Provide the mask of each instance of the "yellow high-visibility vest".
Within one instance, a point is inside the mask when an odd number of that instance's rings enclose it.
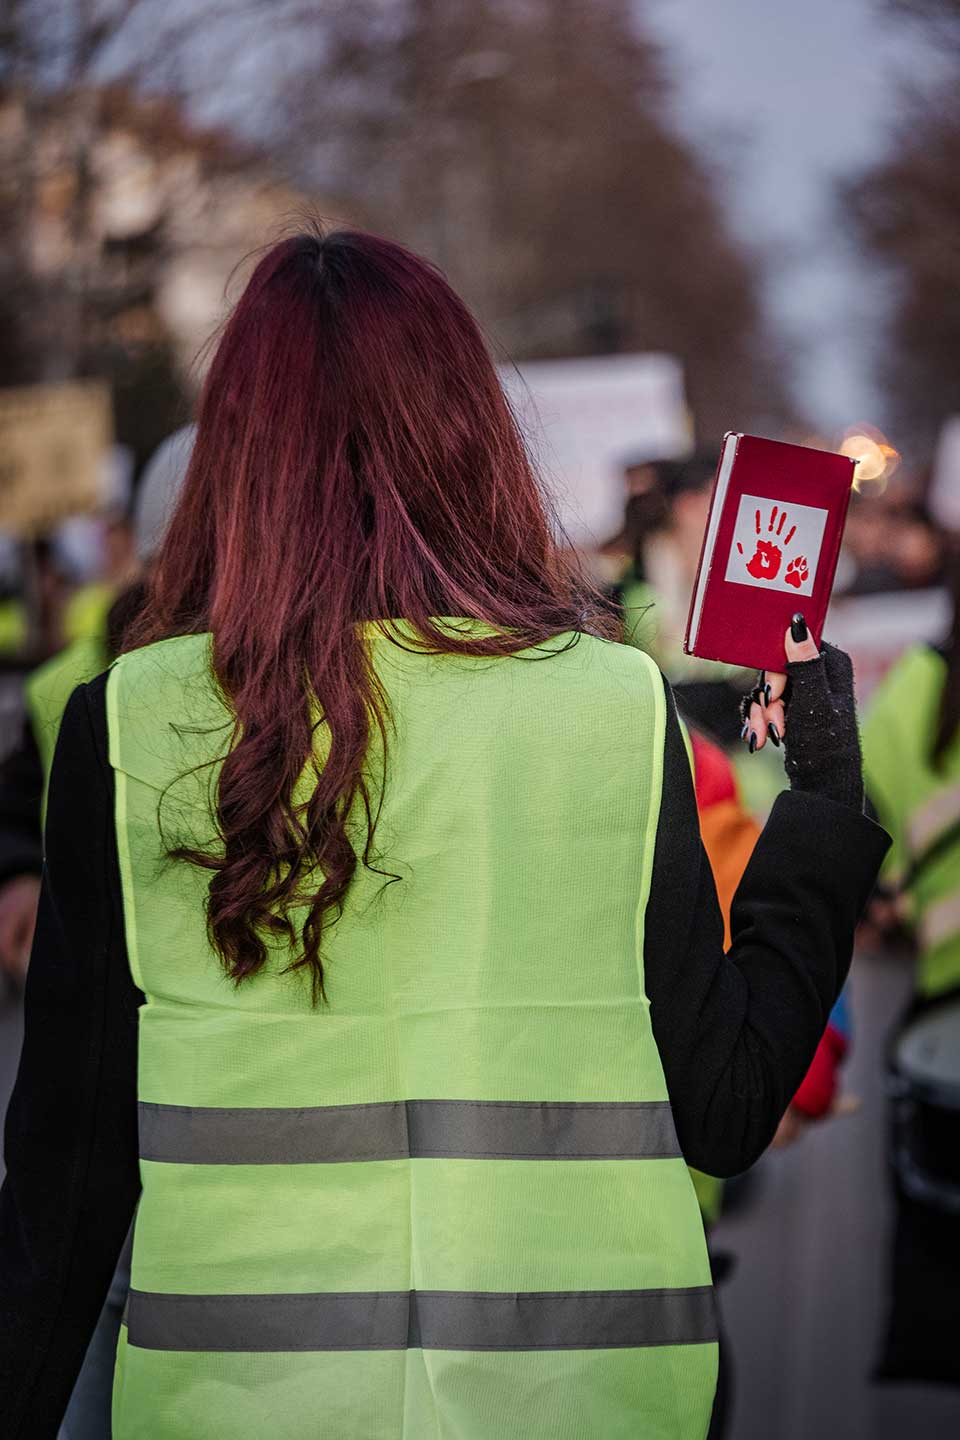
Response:
[[[118,1352],[114,1440],[307,1440],[457,1440],[704,1439],[716,1381],[716,1322],[702,1222],[677,1139],[643,986],[643,938],[661,790],[665,700],[659,671],[642,653],[588,637],[564,637],[516,658],[475,660],[408,652],[371,624],[365,631],[394,717],[374,871],[360,868],[324,945],[329,1005],[316,1008],[284,942],[273,941],[267,969],[238,986],[227,978],[207,938],[204,904],[210,872],[167,858],[169,845],[212,843],[212,801],[232,719],[211,674],[209,636],[173,639],[121,657],[110,671],[107,701],[127,946],[133,977],[147,998],[140,1017],[139,1093],[142,1194],[136,1223],[129,1309]]]

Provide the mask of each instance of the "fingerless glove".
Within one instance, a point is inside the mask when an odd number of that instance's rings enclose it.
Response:
[[[792,789],[821,795],[849,808],[862,812],[864,796],[861,753],[855,705],[852,664],[846,653],[824,642],[816,659],[787,663],[785,767]]]

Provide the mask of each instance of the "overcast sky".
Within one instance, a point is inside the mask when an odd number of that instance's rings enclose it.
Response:
[[[798,394],[815,421],[825,429],[865,420],[883,425],[883,408],[871,377],[876,318],[884,293],[865,261],[853,253],[834,199],[835,178],[857,170],[883,150],[886,130],[896,105],[896,81],[904,75],[921,84],[934,77],[936,60],[913,29],[880,20],[880,0],[636,0],[664,44],[678,85],[678,118],[697,143],[714,149],[733,170],[730,199],[738,226],[749,235],[776,242],[779,259],[771,279],[770,300],[776,316],[793,337]]]

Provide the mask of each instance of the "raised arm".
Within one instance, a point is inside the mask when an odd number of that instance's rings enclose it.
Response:
[[[662,1059],[681,1146],[688,1163],[717,1176],[734,1175],[749,1166],[769,1144],[784,1111],[804,1077],[850,966],[856,923],[889,842],[885,832],[852,806],[799,788],[778,797],[737,890],[731,912],[732,944],[725,955],[722,921],[710,867],[700,839],[693,782],[669,686],[663,793],[645,935],[645,975],[653,1028]]]

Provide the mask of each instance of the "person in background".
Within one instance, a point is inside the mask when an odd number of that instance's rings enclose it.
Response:
[[[627,460],[623,466],[624,508],[624,522],[620,531],[590,553],[590,570],[598,584],[613,589],[635,582],[641,584],[645,582],[645,563],[642,549],[637,539],[650,533],[664,520],[664,500],[659,478],[660,467],[673,462],[636,458]]]
[[[27,679],[28,708],[21,743],[0,769],[0,962],[19,985],[25,978],[36,920],[43,860],[42,817],[46,787],[63,712],[74,689],[103,671],[121,648],[123,634],[143,603],[143,576],[148,575],[188,466],[194,431],[192,424],[165,439],[145,468],[135,499],[133,527],[141,576],[126,587],[103,615],[100,634],[80,635]],[[109,1440],[114,1362],[121,1318],[129,1287],[129,1246],[124,1247],[65,1413],[58,1440]]]
[[[77,635],[58,653],[27,677],[25,684],[26,713],[19,742],[0,766],[0,966],[19,984],[23,984],[34,930],[42,867],[42,819],[45,793],[62,715],[73,689],[103,671],[120,649],[123,634],[142,601],[142,579],[135,579],[101,612],[99,629]],[[134,506],[133,532],[140,575],[147,573],[162,540],[164,524],[171,513],[189,461],[195,427],[189,425],[169,436],[159,447],[143,471]]]
[[[852,494],[844,535],[836,593],[854,596],[928,588],[943,584],[945,559],[944,534],[933,513],[928,498],[931,492],[931,467],[898,471],[885,491],[877,495],[869,482]]]
[[[10,536],[0,535],[0,657],[13,656],[21,652],[27,643],[28,629],[26,609],[22,599],[18,559],[15,543]]]
[[[896,591],[900,584],[895,557],[889,505],[867,488],[863,493],[854,490],[850,498],[837,577],[837,594],[857,596]]]
[[[893,839],[881,879],[902,896],[901,912],[910,919],[919,947],[915,992],[924,1000],[934,1000],[960,989],[960,554],[955,547],[950,580],[952,619],[948,638],[939,645],[916,645],[897,661],[874,692],[863,725],[864,764],[868,799]]]
[[[729,950],[699,831],[691,773],[669,686],[649,656],[615,641],[609,610],[560,557],[529,460],[476,322],[436,269],[396,244],[356,232],[291,237],[263,256],[225,329],[203,390],[194,452],[136,635],[108,673],[74,692],[61,726],[49,792],[44,889],[28,979],[24,1052],[7,1123],[7,1178],[0,1196],[0,1422],[6,1440],[50,1440],[136,1206],[130,1305],[118,1348],[113,1440],[300,1439],[318,1427],[340,1440],[417,1436],[703,1440],[716,1387],[716,1320],[703,1230],[685,1160],[719,1175],[739,1172],[764,1150],[805,1071],[848,967],[857,917],[887,847],[884,833],[865,816],[850,661],[812,643],[800,616],[784,641],[787,672],[749,706],[761,747],[773,723],[785,734],[791,791],[779,797],[736,892]]]
[[[128,445],[112,444],[103,457],[101,472],[101,505],[95,512],[69,516],[55,530],[52,538],[62,570],[70,583],[59,620],[60,635],[65,646],[80,638],[100,638],[105,631],[110,606],[136,575],[136,559],[132,529],[134,456]]]
[[[880,1372],[884,1378],[960,1383],[960,1351],[955,1343],[960,1325],[960,1097],[955,1058],[960,1052],[960,549],[955,542],[949,573],[953,615],[949,638],[940,646],[916,645],[897,661],[874,693],[862,729],[868,800],[893,839],[882,877],[885,896],[895,897],[897,913],[915,935],[917,954],[913,997],[898,1026],[898,1038],[932,1017],[948,1040],[939,1050],[945,1100],[938,1115],[920,1108],[917,1134],[932,1181],[919,1194],[904,1170],[895,1165],[896,1223],[892,1255],[890,1320]],[[938,1061],[927,1040],[928,1062],[935,1067]],[[898,1093],[905,1077],[901,1074],[891,1088]]]
[[[892,550],[899,587],[906,589],[927,589],[941,584],[944,579],[944,538],[924,504],[918,502],[898,509],[894,514],[892,529]]]
[[[683,653],[683,644],[690,599],[697,572],[717,464],[717,453],[703,448],[687,459],[628,464],[625,474],[627,494],[624,535],[630,546],[631,560],[612,592],[613,604],[622,616],[626,642],[651,654],[672,682],[680,715],[692,727],[718,744],[732,757],[737,773],[738,789],[748,809],[762,821],[783,785],[783,770],[769,750],[747,764],[741,750],[736,701],[749,680],[747,671]]]
[[[716,453],[703,450],[684,460],[664,460],[630,464],[625,468],[626,504],[624,535],[630,552],[627,567],[615,591],[624,614],[625,636],[628,642],[649,651],[675,683],[684,675],[698,671],[711,677],[724,673],[725,667],[685,655],[682,648],[690,597],[699,560],[717,462]]]
[[[71,590],[64,605],[61,626],[65,646],[76,640],[100,638],[106,631],[110,609],[117,597],[131,582],[136,572],[136,554],[129,512],[118,507],[98,517],[103,563],[100,578],[87,581]]]

